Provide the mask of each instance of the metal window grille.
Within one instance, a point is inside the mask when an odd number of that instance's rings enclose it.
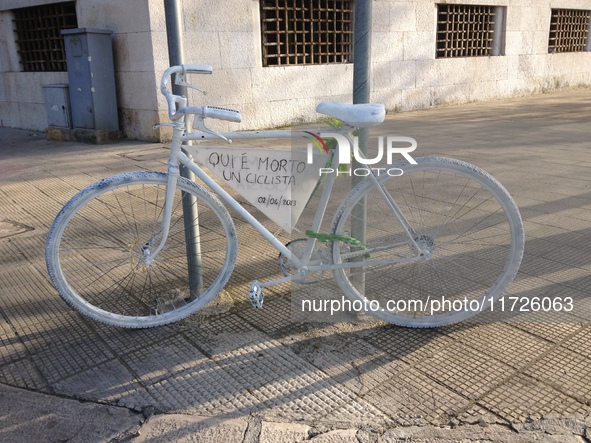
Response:
[[[67,71],[63,36],[61,34],[61,29],[78,28],[74,1],[53,4],[17,9],[13,10],[16,36],[16,40],[23,70],[31,72],[50,71]]]
[[[591,45],[589,45],[591,22],[591,11],[587,10],[565,9],[552,9],[549,37],[549,52],[573,52],[590,50]]]
[[[263,66],[296,65],[338,63],[352,63],[353,33],[353,0],[260,0]]]
[[[495,30],[495,17],[497,8],[493,6],[450,4],[438,4],[436,54],[437,58],[462,57],[499,55],[493,53],[493,45]]]

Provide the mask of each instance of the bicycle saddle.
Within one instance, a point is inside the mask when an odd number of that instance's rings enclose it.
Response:
[[[385,108],[383,104],[347,104],[331,102],[320,102],[316,108],[316,112],[336,118],[349,125],[355,127],[371,127],[379,125],[384,121],[385,115]]]

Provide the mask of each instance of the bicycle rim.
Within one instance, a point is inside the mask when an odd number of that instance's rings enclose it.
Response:
[[[145,263],[143,251],[151,239],[154,249],[161,236],[159,232],[165,198],[167,174],[138,172],[111,177],[88,187],[73,198],[58,215],[48,235],[46,256],[49,273],[56,287],[65,300],[81,312],[97,320],[113,325],[136,328],[161,325],[181,319],[203,307],[220,291],[230,276],[236,256],[236,238],[233,223],[225,208],[208,191],[185,179],[179,178],[172,213],[170,231],[164,247],[151,263]],[[197,218],[185,224],[183,213],[183,201],[196,210]],[[199,239],[189,255],[186,245],[186,237],[190,230]]]
[[[333,245],[333,258],[336,263],[363,261],[364,267],[336,270],[335,277],[342,290],[352,299],[374,301],[370,313],[385,321],[403,326],[420,327],[434,327],[459,322],[490,307],[490,303],[498,298],[516,275],[523,253],[524,236],[522,222],[516,205],[505,189],[489,174],[469,164],[456,160],[440,158],[419,158],[415,166],[405,162],[392,166],[405,172],[399,177],[382,176],[380,182],[395,202],[408,222],[414,239],[426,253],[421,260],[371,265],[373,261],[407,259],[417,255],[417,248],[413,247],[383,196],[370,180],[365,181],[352,190],[337,213],[333,227],[334,233],[364,237],[363,243],[369,253],[351,258],[351,253],[337,242]],[[360,230],[360,221],[366,232]]]

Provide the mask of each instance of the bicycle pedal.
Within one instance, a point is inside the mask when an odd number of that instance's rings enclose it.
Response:
[[[263,305],[264,297],[260,284],[258,280],[253,280],[250,287],[249,296],[250,301],[252,305],[255,309],[261,309]]]

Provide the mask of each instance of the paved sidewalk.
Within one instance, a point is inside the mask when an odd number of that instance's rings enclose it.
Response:
[[[291,317],[289,286],[268,289],[263,310],[252,310],[247,295],[252,276],[268,279],[279,275],[276,251],[259,240],[250,227],[236,219],[239,241],[237,269],[224,291],[207,309],[176,324],[147,330],[125,330],[96,323],[71,310],[52,287],[45,269],[44,246],[47,230],[61,206],[79,190],[105,176],[129,170],[164,170],[168,151],[162,145],[130,142],[107,146],[46,142],[42,134],[0,127],[0,441],[128,441],[138,434],[137,441],[300,441],[333,442],[460,441],[591,441],[591,173],[591,89],[575,89],[551,94],[391,115],[379,133],[411,136],[418,140],[416,156],[437,155],[457,158],[480,166],[501,181],[519,204],[526,231],[526,247],[523,265],[507,296],[573,297],[575,308],[572,312],[505,316],[496,322],[479,321],[437,329],[405,329],[370,321],[330,324],[294,322]]]

